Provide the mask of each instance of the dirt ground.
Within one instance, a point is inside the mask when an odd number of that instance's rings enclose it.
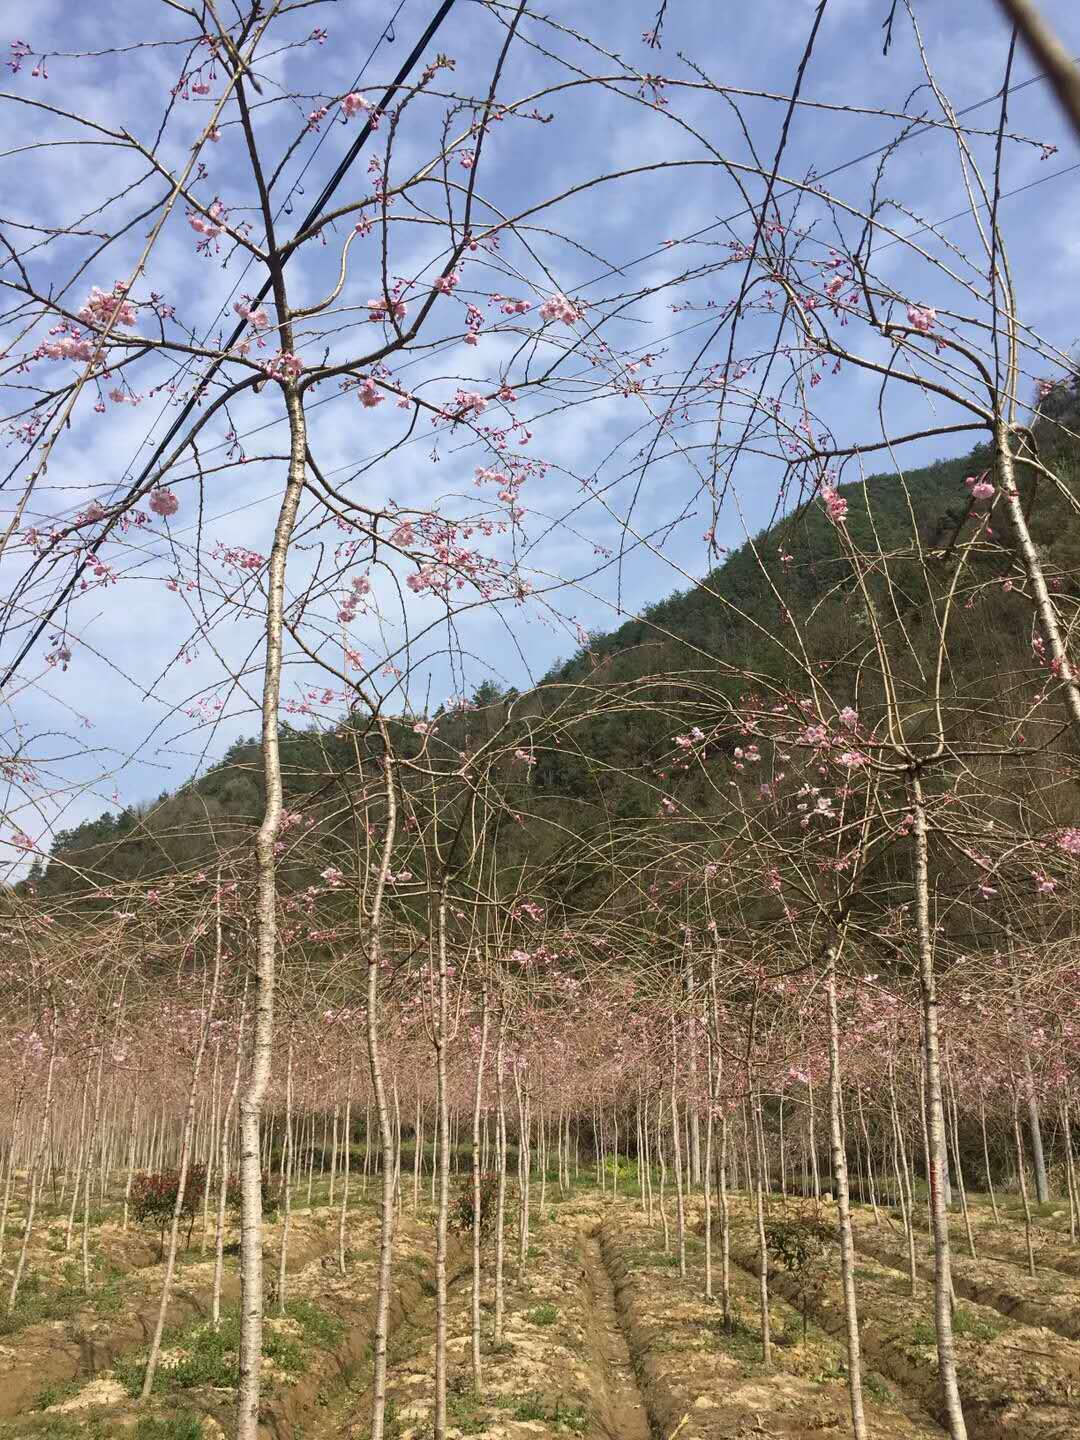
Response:
[[[578,1434],[591,1440],[717,1440],[850,1434],[851,1423],[835,1252],[829,1252],[822,1283],[809,1299],[806,1333],[791,1275],[770,1267],[771,1366],[761,1362],[754,1230],[744,1203],[732,1207],[731,1321],[726,1325],[718,1299],[704,1299],[703,1209],[699,1198],[690,1203],[685,1277],[679,1273],[672,1214],[670,1249],[658,1219],[650,1226],[638,1200],[549,1185],[545,1209],[535,1215],[524,1281],[517,1283],[515,1233],[507,1228],[505,1332],[501,1346],[492,1342],[493,1254],[485,1248],[482,1304],[482,1386],[474,1389],[470,1345],[471,1258],[464,1237],[452,1240],[449,1267],[449,1435],[507,1440]],[[145,1407],[133,1399],[154,1320],[161,1271],[155,1242],[106,1213],[93,1230],[91,1297],[82,1294],[78,1244],[64,1251],[64,1217],[49,1218],[30,1248],[28,1298],[0,1338],[0,1440],[223,1440],[232,1433],[235,1369],[229,1327],[238,1286],[235,1255],[227,1257],[224,1328],[215,1335],[207,1322],[213,1265],[196,1240],[179,1264],[159,1384]],[[1066,1266],[1075,1256],[1059,1226],[1038,1237],[1036,1278],[1029,1277],[1022,1227],[980,1211],[975,1217],[977,1261],[968,1256],[963,1228],[953,1228],[960,1386],[971,1440],[1064,1440],[1080,1434],[1080,1282]],[[276,1296],[268,1307],[262,1428],[267,1440],[367,1440],[371,1330],[378,1229],[372,1198],[356,1194],[348,1215],[345,1275],[337,1266],[337,1214],[321,1194],[293,1211],[284,1315]],[[931,1309],[932,1254],[922,1233],[917,1242],[917,1296],[911,1296],[902,1226],[856,1210],[857,1270],[867,1419],[874,1440],[914,1440],[943,1434]],[[389,1360],[387,1440],[423,1440],[431,1434],[434,1357],[433,1239],[427,1201],[413,1218],[406,1203],[396,1238]],[[278,1222],[267,1227],[267,1272],[276,1275]],[[714,1253],[714,1289],[720,1291],[719,1244]]]

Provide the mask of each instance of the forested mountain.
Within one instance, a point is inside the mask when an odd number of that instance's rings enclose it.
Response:
[[[811,670],[826,687],[833,705],[874,705],[876,684],[863,667],[873,626],[902,639],[893,658],[899,680],[918,699],[938,641],[929,598],[950,586],[958,541],[972,515],[965,479],[989,470],[992,455],[983,447],[966,456],[842,486],[848,533],[869,562],[870,586],[860,590],[823,507],[813,500],[735,551],[700,585],[669,596],[611,632],[598,635],[526,696],[482,685],[468,710],[438,715],[429,744],[432,765],[449,773],[466,757],[497,747],[505,756],[503,794],[521,797],[519,825],[498,824],[504,852],[511,864],[541,862],[558,848],[562,835],[618,826],[656,815],[658,786],[687,793],[688,809],[709,811],[709,786],[669,769],[672,736],[758,685],[782,694],[804,690]],[[44,897],[59,897],[105,883],[151,880],[166,871],[203,865],[216,846],[246,843],[262,807],[258,742],[239,740],[205,776],[147,806],[107,814],[57,834],[47,865],[36,864],[30,880]],[[943,685],[962,730],[965,715],[979,715],[983,727],[1009,723],[1003,677],[1013,677],[1021,709],[1034,668],[1029,601],[1009,581],[1016,570],[1008,537],[987,532],[970,558],[951,615]],[[365,722],[347,720],[335,731],[286,729],[281,737],[287,806],[321,837],[320,861],[348,832],[346,792],[367,742]],[[1053,584],[1070,591],[1080,570],[1080,525],[1052,485],[1027,483],[1032,531]],[[1076,452],[1042,421],[1043,454],[1070,488],[1077,484]],[[392,720],[395,744],[408,759],[422,748],[413,717]],[[285,883],[309,884],[316,859],[285,862]],[[1074,389],[1055,418],[1076,420]],[[888,622],[867,613],[887,598]],[[513,765],[523,743],[530,750],[527,764]]]

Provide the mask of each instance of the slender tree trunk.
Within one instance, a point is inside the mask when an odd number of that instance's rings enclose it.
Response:
[[[387,813],[386,828],[373,901],[368,949],[367,1002],[367,1039],[373,1098],[379,1132],[382,1162],[380,1209],[380,1242],[375,1314],[372,1343],[373,1355],[371,1440],[383,1440],[385,1420],[388,1325],[394,1221],[393,1139],[382,1068],[378,1015],[379,969],[381,958],[381,911],[396,833],[397,809],[393,762],[387,727],[383,723],[380,727],[385,749],[384,772]]]
[[[29,1169],[27,1180],[27,1211],[23,1227],[22,1241],[7,1301],[7,1315],[14,1312],[25,1267],[26,1258],[32,1232],[37,1200],[35,1176],[39,1168],[44,1174],[52,1106],[57,1039],[56,1014],[54,1006],[50,1011],[50,1053],[37,1149]]]
[[[223,1268],[225,1223],[229,1181],[230,1134],[233,1116],[239,1092],[244,1049],[243,1038],[246,1013],[247,985],[245,981],[237,1034],[233,1082],[220,1126],[218,1195],[215,1237],[215,1257],[211,1316],[212,1326],[216,1330],[220,1323],[220,1308]]]
[[[672,1067],[670,1097],[672,1119],[673,1155],[676,1185],[679,1276],[686,1277],[686,1245],[683,1170],[677,1086],[678,1061],[675,1020],[673,1015],[672,1020]]]
[[[758,1253],[758,1287],[759,1293],[762,1353],[762,1362],[767,1368],[771,1366],[772,1352],[768,1284],[768,1255],[766,1237],[763,1180],[763,1169],[761,1161],[762,1141],[754,1095],[751,1090],[749,1100],[750,1110],[754,1128],[754,1148],[753,1186]]]
[[[5,1246],[5,1239],[16,1166],[17,1153],[19,1138],[19,1127],[26,1090],[20,1088],[16,1095],[12,1123],[12,1132],[8,1153],[5,1177],[3,1205],[0,1214],[0,1263],[2,1263]]]
[[[445,882],[439,895],[437,923],[438,945],[438,989],[433,1031],[436,1054],[438,1150],[438,1202],[436,1220],[435,1284],[436,1289],[434,1440],[446,1440],[447,1355],[447,1250],[450,1142],[447,1082],[447,1047],[449,1036],[449,999],[447,965],[447,895]]]
[[[848,1366],[847,1375],[854,1436],[859,1440],[867,1440],[868,1433],[863,1403],[859,1327],[854,1278],[855,1260],[849,1204],[847,1161],[841,1126],[841,1080],[836,975],[836,949],[830,944],[826,957],[826,981],[830,1075],[829,1104],[833,1181],[837,1212]]]
[[[338,1244],[338,1256],[339,1272],[344,1276],[346,1272],[346,1230],[351,1168],[351,1100],[354,1076],[355,1053],[350,1047],[350,1062],[346,1101],[344,1126],[345,1134],[345,1146],[342,1165],[343,1173],[342,1195],[339,1219]]]
[[[282,786],[279,735],[279,713],[287,558],[306,475],[306,426],[300,394],[293,385],[284,387],[290,433],[290,460],[287,482],[274,533],[267,578],[266,643],[263,680],[261,752],[265,806],[256,841],[257,894],[256,907],[256,994],[250,1071],[240,1102],[241,1295],[236,1440],[257,1440],[261,1379],[263,1312],[262,1200],[260,1158],[260,1119],[271,1072],[274,1019],[275,964],[278,941],[277,910],[276,842],[282,814]],[[289,326],[281,324],[282,345],[287,346]]]
[[[221,889],[219,874],[216,890],[214,963],[209,997],[204,1009],[203,1020],[193,1061],[191,1078],[182,1134],[177,1189],[172,1215],[168,1251],[156,1324],[148,1355],[140,1400],[144,1401],[150,1396],[158,1363],[175,1266],[181,1217],[183,1212],[186,1185],[191,1155],[199,1076],[217,1001],[222,956]]]
[[[507,1135],[504,1084],[504,1039],[505,1015],[500,1015],[499,1030],[496,1053],[496,1087],[497,1119],[496,1132],[498,1175],[497,1212],[495,1223],[494,1344],[499,1347],[503,1343],[504,1309],[505,1217],[507,1162]]]
[[[1070,1218],[1070,1239],[1073,1244],[1077,1243],[1077,1217],[1078,1205],[1077,1180],[1071,1132],[1071,1096],[1067,1089],[1061,1101],[1061,1114],[1065,1147],[1067,1187],[1068,1191]]]
[[[291,1187],[293,1164],[292,1081],[293,1044],[290,1036],[287,1053],[286,1094],[282,1160],[283,1193],[282,1202],[283,1213],[280,1239],[277,1284],[278,1313],[283,1316],[286,1312],[286,1272],[288,1243],[291,1219]]]
[[[731,1288],[730,1283],[730,1215],[727,1172],[729,1149],[729,1119],[726,1110],[721,1117],[721,1143],[718,1179],[721,1232],[721,1295],[724,1327],[730,1334],[732,1327]]]
[[[90,1131],[87,1142],[87,1160],[84,1179],[81,1247],[83,1287],[85,1295],[90,1293],[89,1230],[90,1226],[90,1192],[94,1153],[94,1147],[97,1142],[99,1126],[102,1075],[105,1045],[103,1040],[99,1049],[94,1101]]]
[[[670,1230],[665,1205],[665,1194],[667,1174],[667,1170],[664,1152],[662,1130],[664,1097],[662,1089],[658,1095],[657,1104],[656,1133],[658,1155],[660,1166],[659,1209],[663,1228],[665,1253],[670,1252]]]
[[[861,1129],[866,1149],[867,1173],[870,1200],[874,1217],[875,1225],[880,1227],[881,1222],[878,1206],[875,1179],[873,1167],[872,1145],[865,1116],[861,1086],[856,1087],[857,1104]]]
[[[993,1185],[990,1159],[988,1145],[984,1096],[980,1089],[980,1116],[982,1140],[988,1190],[995,1222],[999,1219],[998,1209]]]
[[[1032,1218],[1025,1171],[1025,1159],[1022,1133],[1019,1116],[1019,1096],[1014,1092],[1013,1115],[1013,1122],[1018,1184],[1025,1220],[1025,1236],[1029,1274],[1032,1279],[1036,1278],[1032,1228]]]
[[[971,1259],[977,1259],[976,1247],[971,1223],[961,1158],[959,1133],[958,1105],[955,1082],[946,1052],[946,1078],[948,1093],[948,1105],[947,1118],[952,1144],[954,1171]]]
[[[481,1394],[482,1380],[480,1341],[481,1307],[481,1252],[482,1230],[480,1152],[480,1123],[483,1100],[483,1076],[486,1059],[489,1019],[487,991],[485,986],[482,992],[482,1013],[480,1043],[474,1097],[472,1137],[472,1202],[473,1206],[472,1243],[472,1289],[471,1304],[473,1384],[477,1395]]]
[[[74,1180],[65,1236],[65,1251],[70,1252],[74,1230],[74,1221],[82,1179],[84,1159],[87,1145],[86,1126],[86,1113],[89,1096],[89,1084],[93,1058],[91,1054],[87,1060],[85,1075],[83,1079],[81,1107],[78,1134],[77,1157],[74,1170]]]
[[[952,1289],[948,1222],[945,1199],[946,1166],[938,1036],[938,1012],[930,903],[927,817],[920,778],[914,770],[909,776],[909,792],[914,823],[915,869],[914,878],[916,923],[918,935],[919,974],[922,1003],[923,1049],[927,1098],[926,1119],[928,1141],[930,1206],[933,1230],[935,1271],[934,1303],[939,1370],[951,1440],[968,1440],[958,1386],[952,1323]]]

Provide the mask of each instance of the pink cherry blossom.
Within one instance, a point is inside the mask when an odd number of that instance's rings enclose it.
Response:
[[[569,325],[581,319],[581,312],[562,292],[558,292],[542,304],[539,311],[541,319],[547,322],[557,320]]]
[[[79,318],[85,323],[101,329],[109,328],[130,327],[136,323],[137,313],[134,304],[126,298],[127,286],[123,281],[117,281],[111,292],[107,293],[94,286],[79,313]]]
[[[387,301],[379,299],[371,299],[365,304],[370,313],[370,319],[374,322],[387,320]],[[406,304],[401,300],[392,298],[390,302],[390,312],[395,320],[400,321],[404,320],[407,312]]]
[[[360,112],[373,112],[373,108],[370,102],[363,96],[356,92],[351,92],[343,97],[341,104],[341,109],[347,118],[351,118]],[[370,120],[371,130],[378,129],[379,114],[371,113]]]
[[[829,517],[837,525],[845,519],[848,509],[848,501],[840,495],[834,486],[824,484],[821,488],[820,495]]]
[[[179,507],[179,502],[175,494],[171,489],[160,487],[153,491],[148,503],[151,511],[162,517],[168,517],[174,515]]]

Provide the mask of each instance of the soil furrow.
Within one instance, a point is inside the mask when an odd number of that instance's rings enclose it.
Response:
[[[595,1367],[601,1379],[601,1394],[598,1398],[598,1411],[602,1427],[611,1440],[651,1440],[653,1433],[643,1395],[639,1387],[628,1340],[616,1306],[614,1285],[605,1263],[599,1238],[595,1232],[584,1239],[584,1270],[592,1319],[589,1340]]]

